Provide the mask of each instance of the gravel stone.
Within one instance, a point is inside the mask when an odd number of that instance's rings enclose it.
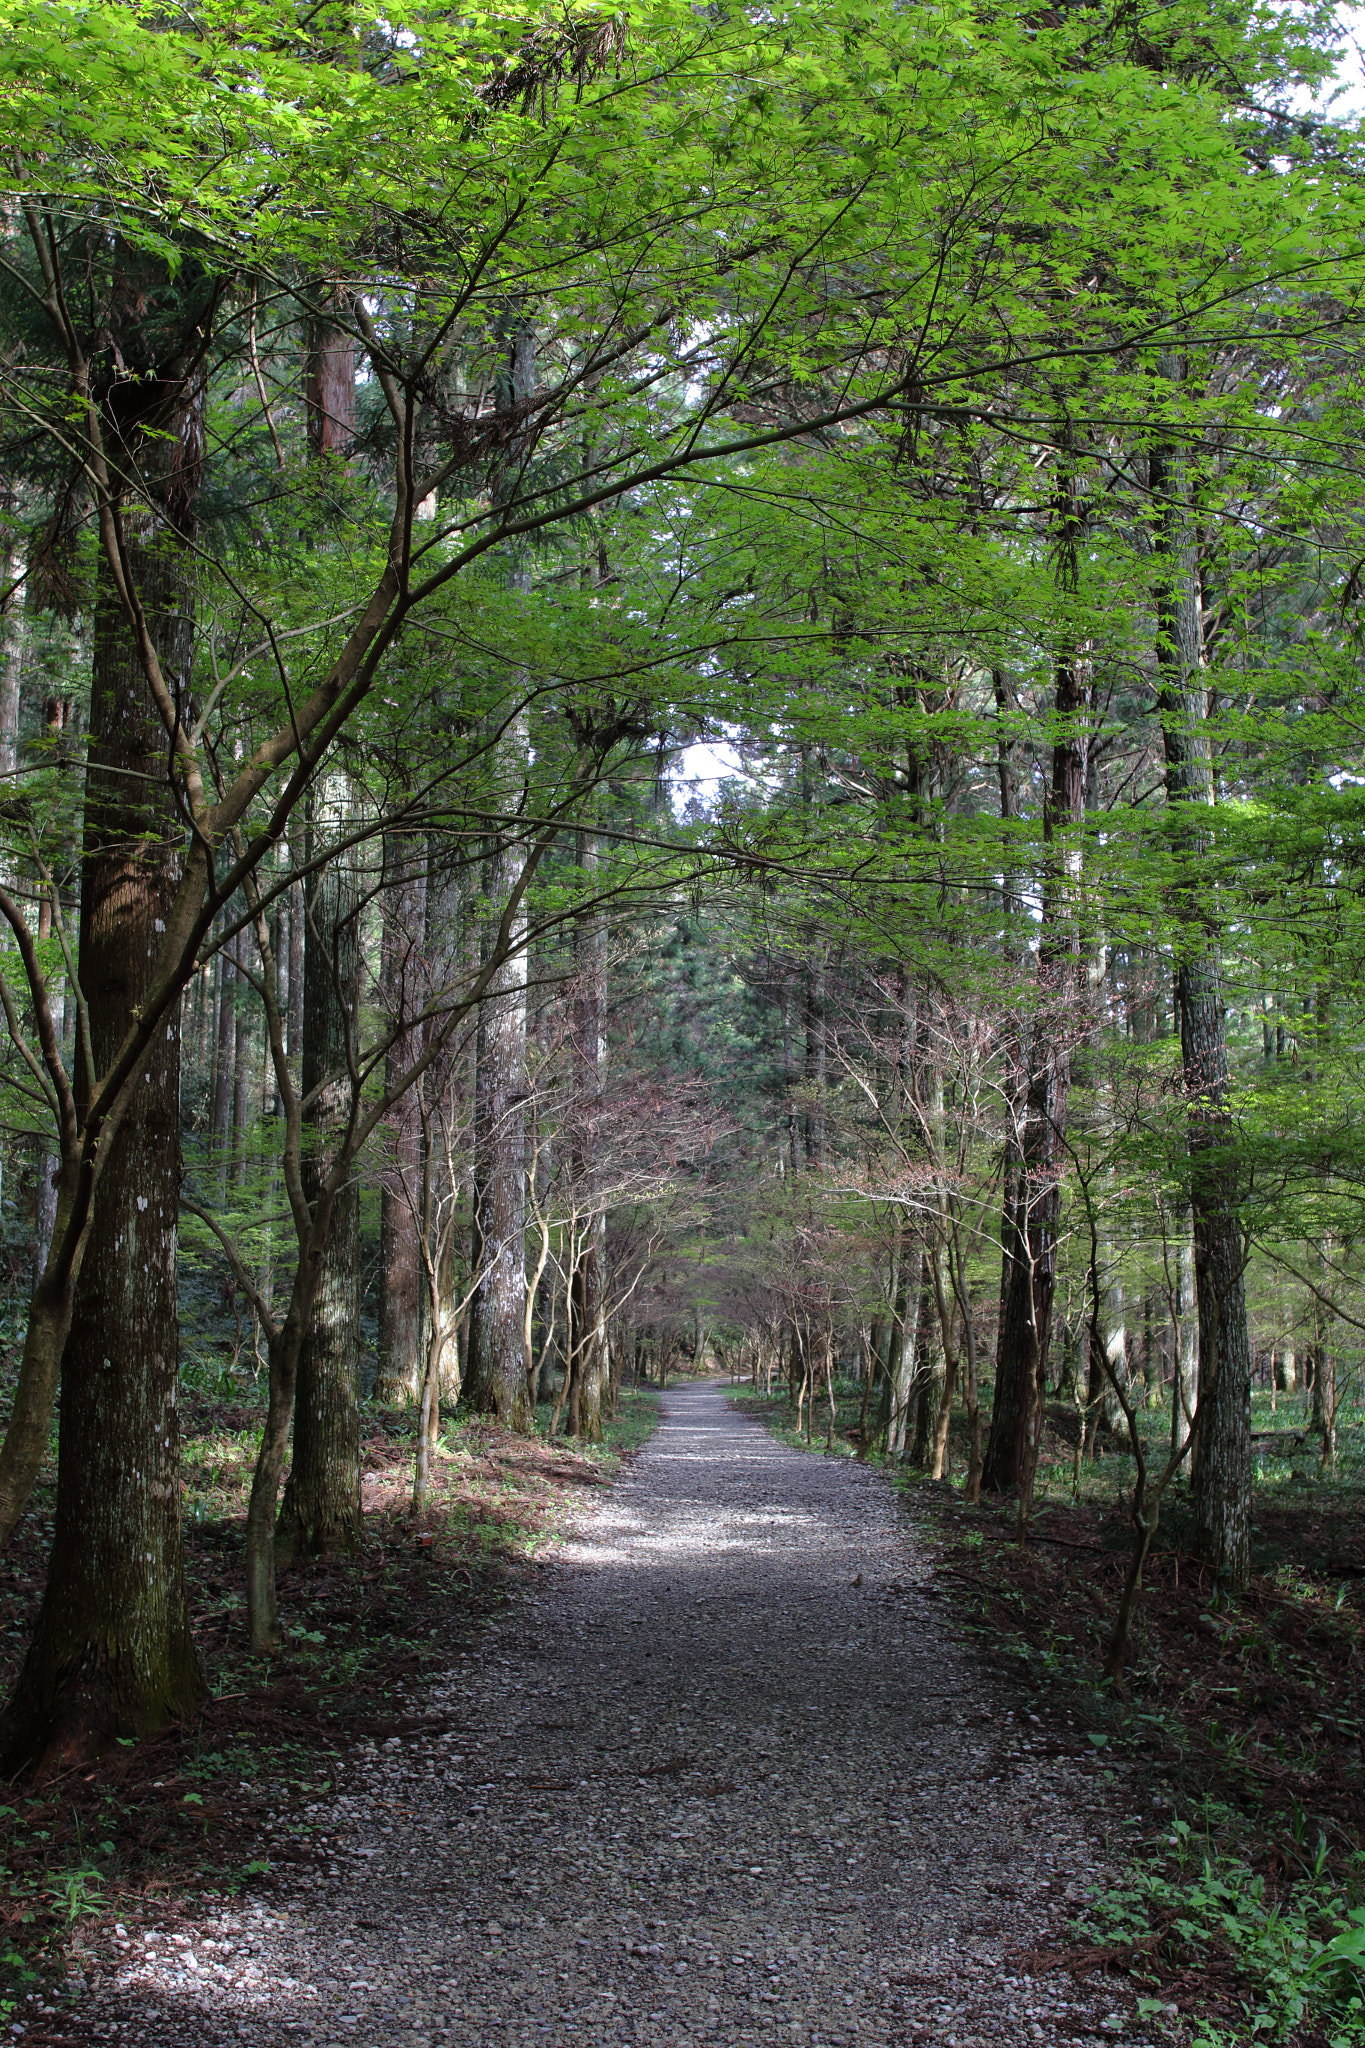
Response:
[[[353,1751],[333,1799],[313,1811],[314,1869],[284,1867],[272,1896],[97,1938],[80,1955],[75,2004],[50,2039],[167,2048],[342,2048],[702,2048],[702,2044],[793,2044],[793,2048],[1009,2048],[1141,2041],[1144,2028],[1108,1981],[1079,1985],[1062,1971],[1031,1978],[1016,1963],[1103,1872],[1104,1792],[1075,1740],[1019,1711],[926,1598],[928,1566],[893,1492],[874,1470],[789,1449],[728,1405],[721,1387],[696,1384],[665,1395],[662,1426],[622,1478],[586,1507],[573,1535],[470,1655],[407,1702],[438,1730]]]

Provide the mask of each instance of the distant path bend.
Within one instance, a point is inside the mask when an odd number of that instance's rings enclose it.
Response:
[[[669,1391],[658,1433],[473,1653],[425,1692],[421,1709],[458,1727],[355,1759],[332,1815],[333,1872],[296,1881],[281,1903],[203,1926],[198,1967],[122,1963],[85,2004],[94,2040],[425,2048],[795,2043],[824,2048],[1004,2048],[1141,2038],[1111,1989],[1091,1992],[1060,1972],[1030,1979],[1004,1959],[1025,1952],[1099,1870],[1092,1770],[1026,1717],[946,1631],[942,1612],[916,1587],[926,1568],[896,1497],[875,1470],[786,1448],[709,1384]]]

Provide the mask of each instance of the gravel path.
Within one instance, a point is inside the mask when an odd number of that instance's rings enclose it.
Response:
[[[1028,1946],[1099,1871],[1094,1767],[1012,1705],[969,1654],[949,1641],[896,1499],[874,1471],[788,1449],[727,1405],[722,1388],[698,1385],[668,1394],[658,1434],[473,1654],[412,1702],[439,1730],[354,1754],[334,1799],[309,1817],[325,1847],[319,1867],[261,1901],[175,1928],[128,1925],[118,1946],[88,1959],[87,1991],[60,2036],[69,2041],[428,2048],[786,2043],[843,2048],[923,2042],[954,2048],[1141,2038],[1113,1988],[1013,1974],[1007,1956]]]

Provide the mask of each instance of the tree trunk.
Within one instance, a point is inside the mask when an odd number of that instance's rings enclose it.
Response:
[[[291,1060],[301,1057],[304,1035],[304,968],[307,921],[307,892],[312,882],[299,879],[291,884],[289,892],[288,950],[288,999],[286,1045]],[[294,855],[302,825],[296,824],[290,842],[292,867],[297,868],[300,864]]]
[[[389,1125],[390,1151],[381,1191],[381,1278],[376,1399],[391,1402],[417,1401],[424,1375],[423,1316],[423,1265],[420,1238],[421,1220],[422,1130],[419,1104],[412,1090],[396,1107]],[[420,1055],[420,1027],[410,1021],[420,1013],[426,988],[422,971],[427,896],[423,840],[390,833],[385,848],[386,881],[381,949],[381,1001],[391,1030],[401,1025],[386,1057],[386,1085],[392,1086]]]
[[[196,1710],[202,1686],[189,1625],[181,1539],[177,1386],[179,1357],[177,1295],[180,1039],[178,1010],[173,1011],[113,1134],[75,1293],[62,1370],[55,1534],[42,1608],[9,1716],[11,1760],[77,1761],[122,1737],[149,1737]],[[95,1071],[104,1072],[130,1026],[156,958],[181,874],[182,833],[165,774],[166,736],[150,707],[135,640],[102,560],[96,609],[78,966],[88,1006]],[[203,438],[203,382],[193,371],[173,382],[160,437],[144,465],[158,509],[127,504],[123,523],[130,564],[160,661],[175,687],[188,695],[193,644],[193,593],[182,544],[191,537]]]
[[[236,1088],[237,1009],[236,940],[221,945],[218,952],[218,998],[214,1064],[211,1090],[210,1125],[213,1164],[217,1179],[220,1205],[226,1201],[231,1150],[233,1110]]]
[[[1236,1591],[1244,1588],[1250,1572],[1252,1458],[1250,1429],[1251,1359],[1244,1289],[1245,1250],[1237,1217],[1238,1173],[1231,1157],[1231,1120],[1224,1107],[1228,1079],[1224,1017],[1216,966],[1206,959],[1182,963],[1179,980],[1184,1081],[1191,1100],[1189,1138],[1201,1397],[1190,1494],[1194,1552]]]
[[[38,1141],[37,1152],[33,1278],[32,1287],[36,1291],[48,1260],[56,1223],[61,1159],[59,1138],[55,1132]],[[68,748],[64,737],[70,709],[68,700],[58,695],[45,698],[43,717],[46,737],[51,750],[48,758],[70,769]],[[76,1008],[62,977],[49,992],[54,1023],[67,1071],[71,1071],[72,1026]],[[38,908],[38,937],[47,940],[54,930],[54,908],[50,893],[44,891]],[[72,906],[63,904],[64,916]]]
[[[806,1105],[804,1120],[804,1149],[807,1165],[817,1171],[823,1170],[825,1162],[826,1020],[826,971],[822,953],[807,964],[804,980],[805,1075]]]
[[[606,931],[601,919],[590,913],[575,925],[576,982],[573,1050],[575,1107],[572,1152],[573,1182],[589,1206],[601,1135],[601,1103],[605,1079]],[[569,1354],[570,1366],[569,1433],[596,1444],[602,1437],[602,1400],[608,1361],[605,1303],[606,1214],[592,1213],[582,1233],[581,1249],[569,1282]],[[595,834],[578,833],[578,865],[586,885],[592,886],[599,859]]]
[[[1335,1351],[1319,1343],[1314,1350],[1314,1364],[1312,1412],[1312,1426],[1321,1439],[1321,1462],[1324,1470],[1335,1471],[1337,1459],[1337,1419],[1338,1397]]]
[[[628,1322],[624,1325],[619,1321],[608,1330],[606,1338],[607,1360],[606,1383],[603,1408],[604,1417],[610,1421],[616,1420],[619,1412],[620,1389],[627,1358],[633,1355],[633,1340]]]
[[[904,1459],[910,1437],[917,1360],[915,1321],[920,1292],[923,1246],[903,1232],[898,1251],[896,1280],[887,1355],[887,1385],[886,1454],[894,1460]]]
[[[526,920],[524,905],[512,921],[510,954],[491,979],[480,1012],[476,1058],[472,1255],[477,1280],[470,1309],[466,1369],[468,1402],[475,1411],[494,1415],[502,1426],[522,1432],[535,1427],[526,1386],[524,1347],[526,1276],[525,1266]],[[523,707],[506,722],[494,751],[495,798],[509,824],[522,807],[530,737],[528,715]],[[490,844],[485,873],[490,918],[484,941],[491,949],[496,922],[510,903],[523,873],[523,851],[506,828]],[[512,415],[535,387],[535,335],[529,324],[513,324],[495,395],[498,409]],[[508,460],[493,494],[502,504],[514,503],[523,454],[513,425],[509,427]],[[529,588],[528,571],[514,567],[513,581]]]
[[[354,1551],[361,1542],[358,1364],[359,1185],[354,1177],[335,1196],[308,1327],[299,1354],[294,1406],[292,1463],[281,1506],[277,1534],[277,1560],[287,1564],[296,1555]],[[311,889],[304,962],[303,1094],[320,1091],[308,1112],[302,1174],[305,1196],[312,1206],[343,1141],[353,1109],[348,1057],[359,997],[358,893],[355,875],[341,859],[325,867]]]
[[[1028,1035],[1029,1063],[1022,1136],[1013,1188],[1008,1191],[1002,1271],[1002,1306],[990,1431],[981,1481],[988,1491],[1008,1491],[1024,1478],[1045,1392],[1060,1216],[1060,1184],[1071,1064],[1068,1039],[1076,1027],[1070,1013],[1075,981],[1073,948],[1074,852],[1064,851],[1054,867],[1053,884],[1045,889],[1039,964],[1039,1003]],[[1074,829],[1084,817],[1086,735],[1076,725],[1054,748],[1050,840],[1059,820]],[[1077,664],[1059,668],[1056,701],[1057,714],[1077,719],[1089,698]]]
[[[606,1330],[603,1312],[603,1263],[606,1217],[597,1215],[586,1224],[580,1251],[571,1279],[569,1298],[569,1347],[568,1368],[570,1376],[567,1434],[593,1444],[602,1440],[602,1403],[608,1359]]]
[[[61,1164],[60,1152],[52,1139],[39,1141],[36,1176],[34,1238],[33,1287],[37,1286],[47,1262],[52,1242],[57,1213],[58,1186]],[[67,992],[63,988],[52,997],[53,1018],[70,1069],[66,1045]]]
[[[925,1245],[921,1266],[921,1295],[917,1319],[916,1352],[917,1407],[911,1460],[922,1469],[932,1469],[938,1461],[939,1417],[950,1414],[956,1372],[947,1303],[953,1296],[947,1245],[951,1226],[950,1172],[945,1149],[945,1096],[943,1058],[931,1039],[927,1010],[918,1030],[919,1046],[914,1085],[920,1104],[920,1125],[927,1146],[935,1185],[938,1227]]]
[[[1112,1432],[1121,1433],[1126,1426],[1122,1394],[1126,1397],[1130,1384],[1128,1365],[1125,1296],[1122,1276],[1112,1244],[1106,1244],[1107,1255],[1100,1322],[1103,1342],[1100,1358],[1103,1374],[1100,1387],[1100,1411],[1106,1427]]]
[[[355,430],[355,342],[350,334],[327,318],[326,311],[309,319],[304,374],[304,400],[309,448],[314,457],[334,456],[343,458],[351,452]],[[337,310],[337,299],[330,295],[328,309]]]
[[[1190,1234],[1188,1210],[1182,1205],[1177,1218],[1180,1235],[1176,1250],[1176,1299],[1175,1368],[1173,1380],[1172,1452],[1182,1449],[1193,1424],[1198,1402],[1199,1362],[1197,1296],[1193,1242]]]
[[[1001,1313],[991,1425],[982,1471],[982,1487],[995,1492],[1031,1486],[1045,1391],[1060,1212],[1060,1184],[1064,1147],[1080,938],[1080,829],[1085,817],[1089,745],[1085,719],[1091,697],[1086,650],[1074,645],[1056,665],[1054,705],[1058,726],[1052,750],[1052,782],[1044,820],[1048,856],[1044,879],[1036,1009],[1027,1035],[1028,1067],[1019,1155],[1012,1189],[1007,1174]],[[1083,524],[1069,464],[1059,472],[1055,519],[1059,553],[1058,586],[1063,595],[1076,591]],[[1002,764],[1002,802],[1007,778]]]
[[[1249,1576],[1252,1466],[1250,1431],[1251,1360],[1244,1287],[1245,1254],[1239,1218],[1240,1181],[1235,1132],[1227,1102],[1229,1080],[1217,910],[1204,873],[1209,844],[1207,821],[1216,797],[1207,729],[1207,696],[1198,554],[1184,476],[1178,461],[1162,449],[1149,455],[1149,489],[1161,513],[1158,534],[1157,649],[1167,802],[1177,819],[1177,991],[1184,1085],[1188,1104],[1187,1136],[1201,1383],[1200,1418],[1190,1486],[1194,1552],[1233,1590],[1241,1590]]]
[[[794,977],[787,972],[782,985],[781,1020],[784,1096],[787,1122],[787,1163],[793,1176],[799,1172],[801,1153],[797,1074],[793,1046],[795,999]]]
[[[0,554],[0,784],[7,799],[16,794],[14,784],[19,765],[19,722],[26,619],[26,550],[21,538],[15,536]],[[16,493],[12,484],[4,495],[4,512],[11,516],[16,508]]]
[[[253,1081],[259,1089],[259,1075],[254,1063],[250,1017],[246,1004],[250,983],[242,970],[249,958],[249,940],[247,932],[241,932],[235,942],[236,966],[235,980],[238,994],[234,1052],[232,1107],[231,1186],[240,1193],[247,1181],[250,1139],[259,1109],[259,1100],[253,1105]]]
[[[423,1080],[423,1100],[429,1155],[422,1164],[429,1205],[422,1221],[426,1254],[436,1265],[436,1284],[423,1301],[423,1315],[433,1320],[441,1345],[441,1400],[453,1408],[464,1385],[468,1345],[468,1312],[464,1301],[472,1271],[469,1224],[459,1220],[472,1214],[473,1174],[463,1136],[476,1083],[476,1046],[466,1037],[442,1049]],[[476,972],[478,936],[475,920],[467,911],[463,888],[464,869],[453,861],[438,835],[427,839],[425,856],[424,977],[425,1000],[432,1003]],[[440,1029],[439,1019],[432,1017],[423,1028],[434,1036]]]
[[[933,1465],[939,1415],[942,1407],[947,1370],[947,1358],[937,1306],[932,1261],[938,1261],[941,1285],[947,1256],[939,1246],[926,1251],[922,1262],[924,1269],[916,1332],[916,1394],[914,1435],[910,1450],[910,1462],[919,1469],[928,1470]]]
[[[362,1539],[359,1442],[359,1185],[354,1177],[336,1195],[322,1252],[308,1325],[299,1350],[293,1413],[293,1455],[276,1528],[277,1559],[355,1551]],[[343,858],[303,881],[301,1087],[305,1098],[315,1087],[321,1091],[308,1113],[301,1177],[306,1198],[312,1208],[356,1109],[347,1062],[356,1044],[360,985],[358,880]],[[313,458],[343,464],[353,444],[355,413],[355,344],[350,335],[327,319],[325,310],[308,322],[304,380],[306,431]],[[291,1004],[294,985],[294,957],[290,954]],[[310,857],[312,833],[304,832]]]
[[[514,951],[492,978],[480,1014],[476,1059],[473,1263],[477,1279],[470,1310],[466,1390],[474,1412],[493,1414],[504,1427],[524,1431],[533,1425],[526,1392],[524,1357],[526,1193],[525,1189],[526,991],[524,915],[518,912]],[[487,864],[486,898],[495,911],[507,903],[522,871],[521,851],[511,840],[498,843]],[[524,720],[504,743],[525,756]]]

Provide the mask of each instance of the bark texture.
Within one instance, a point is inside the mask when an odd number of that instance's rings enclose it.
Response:
[[[327,316],[327,310],[337,310],[340,302],[332,294],[326,310],[309,320],[304,380],[305,413],[310,450],[316,456],[334,455],[343,458],[351,452],[355,432],[355,344],[352,336]]]
[[[423,1317],[424,1275],[421,1245],[422,1132],[420,1104],[413,1090],[396,1107],[389,1123],[389,1155],[381,1193],[381,1277],[376,1399],[411,1403],[419,1399],[424,1371]],[[390,833],[385,846],[386,883],[381,950],[381,996],[390,1029],[397,1031],[386,1059],[386,1087],[392,1087],[420,1056],[420,1027],[413,1021],[421,1011],[424,986],[422,971],[426,908],[425,841]]]
[[[606,931],[601,919],[590,914],[575,929],[577,977],[573,1045],[575,1084],[573,1168],[574,1182],[592,1205],[592,1184],[601,1138],[601,1108],[606,1068]],[[604,1210],[591,1215],[583,1231],[569,1289],[569,1434],[593,1443],[601,1441],[603,1398],[609,1366],[605,1292],[606,1214]],[[598,862],[595,834],[578,834],[578,861],[586,880],[592,878]]]
[[[1193,1243],[1190,1235],[1188,1212],[1183,1209],[1178,1219],[1180,1234],[1176,1249],[1176,1310],[1177,1318],[1172,1417],[1172,1451],[1184,1447],[1197,1409],[1199,1378],[1197,1289]]]
[[[1004,1219],[1001,1314],[992,1415],[981,1480],[987,1491],[1008,1491],[1024,1481],[1046,1381],[1060,1215],[1060,1187],[1071,1063],[1067,1032],[1076,983],[1079,850],[1074,837],[1084,818],[1088,741],[1081,721],[1089,700],[1088,680],[1083,663],[1073,659],[1058,665],[1054,709],[1062,723],[1053,747],[1052,780],[1046,836],[1053,851],[1044,890],[1037,1007],[1027,1035],[1028,1066],[1017,1164],[1007,1174],[1007,1205]]]
[[[478,1028],[474,1116],[474,1164],[471,1260],[476,1282],[469,1314],[466,1365],[466,1396],[475,1411],[494,1415],[503,1426],[520,1431],[534,1427],[525,1370],[526,1092],[527,1006],[524,908],[512,915],[509,953],[489,981]],[[511,827],[522,806],[530,732],[524,709],[508,719],[497,742],[493,766],[504,827],[489,844],[485,867],[485,959],[497,941],[497,928],[521,883],[524,851]],[[534,393],[536,351],[534,329],[516,321],[508,328],[506,356],[498,377],[496,403],[508,419],[508,453],[492,494],[499,505],[512,506],[521,488],[527,451],[515,427],[516,412]],[[513,583],[529,588],[529,570],[513,567]]]
[[[480,1016],[476,1058],[472,1262],[477,1279],[470,1310],[466,1373],[467,1398],[474,1411],[493,1415],[505,1427],[522,1431],[532,1426],[524,1360],[526,1191],[525,1187],[526,1001],[524,915],[517,915],[513,951],[492,976]],[[486,866],[486,894],[493,912],[506,905],[522,874],[521,852],[514,840],[497,843]]]
[[[899,1460],[906,1455],[914,1409],[917,1355],[915,1318],[920,1289],[920,1276],[924,1254],[920,1243],[903,1230],[897,1250],[893,1304],[887,1341],[885,1391],[885,1446],[888,1457]]]
[[[804,1150],[807,1166],[821,1172],[825,1164],[825,1098],[827,1081],[826,1008],[826,972],[823,950],[808,962],[804,972],[803,1013],[805,1042],[804,1069],[806,1104],[804,1116]]]
[[[26,621],[27,554],[24,545],[17,537],[0,550],[0,782],[10,784],[19,766],[19,722]],[[11,517],[18,509],[18,493],[12,485],[5,494],[2,510]]]
[[[280,1563],[296,1555],[354,1551],[361,1542],[358,1355],[359,1184],[353,1177],[336,1195],[322,1253],[309,1323],[299,1354],[294,1406],[293,1457],[279,1516],[276,1547]],[[308,1132],[302,1164],[303,1191],[313,1205],[346,1136],[353,1108],[348,1053],[359,994],[358,896],[355,877],[341,861],[324,868],[311,893],[305,948],[302,1093],[318,1092],[307,1114]]]
[[[202,1687],[186,1609],[179,1501],[177,1252],[180,1052],[179,1014],[173,1011],[115,1131],[77,1284],[62,1368],[57,1511],[43,1607],[11,1710],[11,1754],[79,1759],[119,1736],[149,1736],[196,1709]],[[82,866],[79,974],[88,1005],[95,1070],[106,1069],[133,1019],[156,958],[182,869],[181,831],[165,773],[167,737],[152,711],[131,629],[103,565],[95,615],[91,729]],[[151,453],[150,507],[130,503],[123,510],[129,560],[160,661],[178,689],[188,694],[193,643],[193,590],[183,543],[192,533],[192,504],[202,458],[203,386],[196,370],[173,382]]]
[[[210,1123],[220,1203],[226,1201],[236,1079],[237,1027],[236,989],[237,985],[236,958],[237,943],[235,939],[223,944],[218,953],[218,997],[214,1060],[210,1096]]]
[[[1240,1176],[1235,1133],[1227,1100],[1229,1080],[1216,894],[1209,889],[1206,870],[1215,787],[1207,724],[1207,690],[1198,548],[1186,476],[1178,459],[1158,449],[1149,456],[1149,486],[1158,511],[1157,647],[1167,802],[1172,815],[1177,880],[1173,905],[1178,923],[1177,996],[1184,1082],[1197,1311],[1200,1398],[1191,1476],[1192,1548],[1232,1590],[1240,1589],[1249,1577],[1252,1465],[1250,1425],[1251,1357],[1244,1287],[1245,1250],[1239,1218]]]
[[[1239,1188],[1231,1121],[1225,1106],[1228,1081],[1225,1022],[1216,964],[1206,956],[1182,963],[1179,979],[1182,1058],[1189,1110],[1190,1179],[1201,1389],[1190,1492],[1193,1549],[1236,1591],[1244,1586],[1250,1574],[1252,1459],[1251,1432],[1251,1356],[1244,1287],[1245,1250],[1237,1212]]]
[[[939,1413],[942,1407],[947,1371],[947,1360],[937,1302],[934,1267],[938,1267],[937,1283],[940,1288],[945,1284],[946,1254],[937,1246],[924,1254],[924,1275],[917,1321],[916,1346],[917,1356],[914,1436],[910,1448],[910,1463],[921,1469],[929,1469],[933,1464]]]

